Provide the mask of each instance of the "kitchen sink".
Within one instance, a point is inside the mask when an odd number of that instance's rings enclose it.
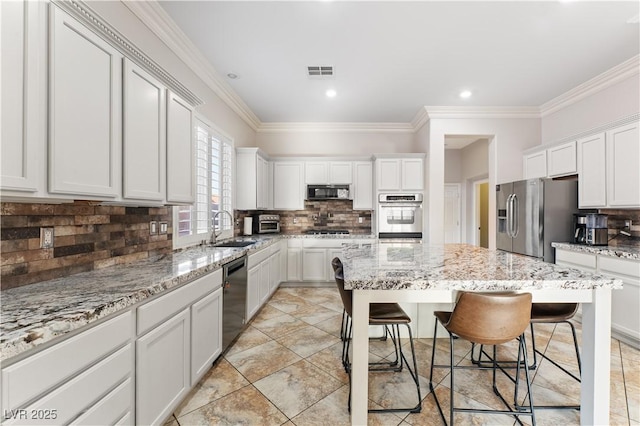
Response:
[[[243,241],[231,241],[218,243],[213,245],[215,247],[246,247],[250,245],[254,244],[257,242],[254,240],[247,240]]]

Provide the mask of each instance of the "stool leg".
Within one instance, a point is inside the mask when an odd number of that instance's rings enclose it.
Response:
[[[534,324],[530,322],[531,336],[532,345],[533,359],[533,364],[528,368],[532,370],[537,367],[537,355],[535,339],[534,328]]]
[[[581,375],[581,359],[577,337],[575,327],[570,321],[566,321],[569,325],[571,328],[572,333],[573,337],[574,345],[576,353],[577,360],[579,371],[580,377]]]
[[[434,329],[432,350],[430,371],[429,380],[429,387],[430,391],[433,395],[437,408],[443,422],[446,426],[446,420],[445,416],[434,389],[433,382],[433,374],[435,359],[436,344],[437,338],[438,319],[436,317]]]
[[[454,426],[454,339],[450,332],[450,392],[450,419],[449,426]]]

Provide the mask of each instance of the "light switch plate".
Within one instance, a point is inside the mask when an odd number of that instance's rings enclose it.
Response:
[[[151,221],[149,225],[150,233],[150,235],[156,235],[158,234],[158,230],[157,221]]]
[[[162,235],[167,234],[168,230],[168,223],[166,222],[160,222],[160,227],[159,234]]]

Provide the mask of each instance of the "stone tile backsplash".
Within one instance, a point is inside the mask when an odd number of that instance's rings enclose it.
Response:
[[[353,200],[332,200],[330,201],[305,201],[304,210],[294,211],[269,211],[264,213],[280,214],[281,233],[286,234],[301,234],[308,230],[315,229],[338,230],[349,230],[351,234],[371,234],[372,211],[360,210],[353,210]],[[244,217],[263,213],[262,211],[238,211],[234,212],[237,225],[235,229],[235,235],[242,235]],[[362,224],[358,221],[362,217]]]
[[[172,251],[171,207],[146,208],[94,205],[84,201],[67,204],[44,204],[0,203],[0,228],[1,288],[6,289],[101,268],[129,262]],[[40,249],[40,227],[54,227],[54,248]],[[163,235],[149,235],[149,221],[168,222],[168,233]]]
[[[608,216],[608,235],[610,240],[609,245],[614,246],[619,246],[619,245],[640,247],[640,210],[628,209],[601,209],[597,212],[609,215]],[[629,231],[631,233],[631,237],[619,234],[619,230],[624,230],[625,220],[632,220],[632,225]]]

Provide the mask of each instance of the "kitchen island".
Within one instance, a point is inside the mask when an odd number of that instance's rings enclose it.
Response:
[[[353,348],[352,381],[352,408],[351,420],[354,425],[367,424],[368,376],[368,318],[369,304],[387,302],[436,303],[454,303],[457,291],[519,291],[532,293],[534,302],[556,303],[575,302],[582,303],[583,344],[582,353],[581,424],[607,424],[609,420],[611,290],[623,288],[620,280],[546,263],[529,257],[461,244],[450,244],[442,246],[376,242],[371,244],[344,246],[343,255],[345,289],[353,289]]]

